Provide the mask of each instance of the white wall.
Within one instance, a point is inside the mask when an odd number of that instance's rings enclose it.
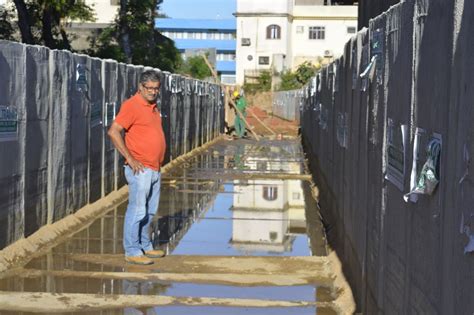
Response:
[[[237,0],[237,13],[287,13],[291,13],[291,5],[294,0]]]
[[[357,27],[357,21],[353,20],[336,21],[322,20],[299,20],[294,22],[293,27],[293,37],[292,44],[293,56],[292,67],[295,68],[305,60],[317,60],[318,56],[323,57],[326,50],[332,51],[334,59],[343,54],[344,46],[347,41],[355,34],[347,34],[347,27]],[[309,27],[313,26],[320,26],[325,27],[325,40],[315,39],[309,39]],[[297,33],[296,31],[298,27],[303,27],[303,33]]]
[[[93,7],[94,10],[96,15],[96,19],[95,23],[112,23],[114,20],[118,12],[119,6],[120,5],[111,5],[111,0],[85,0],[86,4]]]
[[[258,209],[283,209],[287,201],[287,196],[288,192],[282,181],[275,180],[273,181],[251,181],[251,185],[246,186],[240,185],[235,188],[234,200],[233,204],[235,208]],[[275,187],[277,190],[277,199],[269,201],[264,199],[264,187]]]
[[[347,34],[347,27],[355,27],[357,30],[357,6],[313,6],[307,7],[299,6],[295,6],[294,13],[295,14],[292,29],[292,43],[291,43],[293,55],[292,62],[292,68],[294,69],[305,60],[316,61],[318,57],[323,57],[326,50],[332,51],[334,58],[342,55],[345,43],[355,34]],[[309,26],[320,26],[325,27],[325,40],[315,39],[309,39]],[[298,33],[297,31],[299,27],[303,27],[303,33]]]

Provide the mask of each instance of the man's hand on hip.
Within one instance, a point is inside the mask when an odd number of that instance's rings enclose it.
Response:
[[[133,172],[135,175],[139,173],[139,172],[143,172],[145,167],[144,167],[142,163],[141,163],[137,160],[132,157],[126,160],[128,165],[132,168]]]

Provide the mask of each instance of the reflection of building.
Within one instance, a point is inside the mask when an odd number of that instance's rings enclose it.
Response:
[[[306,228],[303,196],[299,181],[265,181],[257,180],[249,182],[245,185],[238,184],[238,180],[234,182],[235,187],[234,204],[232,210],[233,225],[232,238],[232,243],[238,248],[250,250],[265,250],[277,252],[281,252],[290,251],[293,239],[292,234],[305,233]]]
[[[232,243],[237,248],[248,250],[261,250],[277,252],[283,252],[291,250],[294,234],[304,234],[306,230],[306,225],[303,193],[300,180],[255,180],[244,182],[236,180],[233,185],[235,193],[233,202],[232,215],[233,220]],[[272,172],[301,173],[301,163],[261,158],[249,158],[244,162],[247,170],[261,172]]]
[[[293,70],[306,60],[314,63],[329,60],[342,54],[344,45],[349,38],[357,31],[357,6],[327,6],[323,0],[237,0],[237,11],[235,15],[237,19],[237,83],[242,84],[246,81],[253,81],[263,71],[274,71]]]

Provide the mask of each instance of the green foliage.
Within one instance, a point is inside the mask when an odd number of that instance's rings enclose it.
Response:
[[[296,74],[290,71],[286,71],[281,74],[281,82],[279,88],[277,89],[283,91],[290,90],[298,89],[302,86],[301,84],[298,80]]]
[[[270,91],[271,89],[272,80],[272,76],[270,72],[268,71],[262,71],[258,79],[258,84],[262,87],[262,91]]]
[[[212,76],[212,73],[205,61],[201,56],[194,56],[186,59],[186,60],[178,71],[179,73],[191,76],[192,77],[198,79],[204,79]]]
[[[173,41],[164,36],[154,28],[154,20],[157,15],[156,11],[162,0],[128,0],[123,14],[119,14],[114,23],[110,28],[106,29],[95,39],[91,39],[91,49],[86,53],[102,58],[109,58],[124,62],[130,61],[134,64],[138,64],[158,68],[164,71],[174,72],[180,67],[182,62],[180,53],[176,48]],[[128,41],[131,51],[131,60],[128,60],[123,44],[124,35],[128,35]]]
[[[33,43],[48,46],[46,47],[61,49],[70,49],[70,41],[66,29],[66,24],[72,20],[83,22],[94,21],[95,19],[94,9],[83,1],[69,0],[32,0],[28,1],[17,1],[25,5],[27,17],[25,22],[27,23],[27,28],[30,29],[33,36]],[[21,19],[20,14],[17,19]]]
[[[60,22],[65,22],[64,19],[74,20],[83,22],[88,21],[94,21],[95,19],[94,9],[91,7],[85,4],[85,1],[57,0],[38,0],[38,2],[43,9],[48,7],[53,10],[53,14],[63,20]]]
[[[0,6],[0,39],[7,40],[14,40],[14,36],[15,30],[11,22],[9,22],[13,20],[14,13],[6,8]]]
[[[311,78],[315,75],[317,71],[317,67],[312,64],[308,61],[306,61],[302,64],[300,64],[295,72],[286,71],[281,74],[281,83],[278,90],[282,91],[298,89],[308,83]]]
[[[310,79],[316,74],[317,70],[315,66],[310,62],[309,61],[305,61],[305,62],[298,66],[297,70],[296,71],[296,78],[301,85],[304,85],[309,82]]]
[[[254,94],[260,92],[270,91],[271,90],[272,80],[272,76],[270,71],[262,71],[257,79],[257,83],[251,83],[245,82],[243,86],[244,91],[249,94]]]

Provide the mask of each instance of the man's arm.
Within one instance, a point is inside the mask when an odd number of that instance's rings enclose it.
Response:
[[[117,150],[122,154],[125,159],[127,163],[132,169],[135,175],[139,172],[143,171],[144,167],[139,161],[133,158],[126,146],[121,133],[124,129],[122,126],[114,121],[108,131],[108,135],[111,139]]]

